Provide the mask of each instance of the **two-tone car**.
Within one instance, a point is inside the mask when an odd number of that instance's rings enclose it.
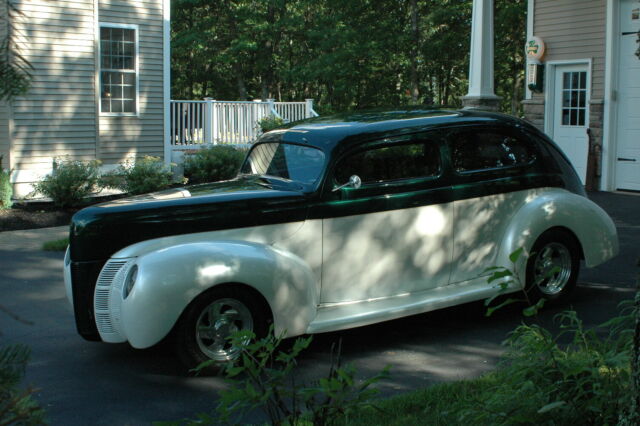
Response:
[[[361,113],[319,118],[292,124],[264,135],[252,146],[235,180],[186,187],[113,201],[84,209],[73,217],[65,263],[65,282],[79,332],[85,339],[116,343],[127,342],[136,348],[147,348],[170,336],[185,363],[192,366],[209,359],[224,361],[235,358],[239,349],[230,344],[229,337],[241,329],[264,335],[272,324],[275,333],[288,337],[346,329],[425,312],[490,297],[501,291],[499,283],[487,284],[486,268],[497,266],[514,270],[521,285],[506,289],[511,292],[527,290],[530,297],[561,301],[575,288],[581,259],[588,268],[596,266],[617,255],[618,243],[614,224],[604,211],[586,197],[583,186],[567,158],[549,138],[529,124],[509,116],[480,112],[419,109]],[[508,256],[520,248],[526,253],[513,265]]]

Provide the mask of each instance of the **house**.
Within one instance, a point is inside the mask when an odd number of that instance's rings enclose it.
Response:
[[[544,47],[544,54],[539,62],[542,79],[535,91],[529,91],[524,102],[525,117],[534,123],[560,145],[575,166],[583,182],[592,181],[594,188],[608,191],[617,190],[640,191],[640,58],[636,56],[638,35],[640,28],[640,0],[529,0],[528,37],[534,50]],[[528,68],[530,79],[535,69],[532,63]]]
[[[0,155],[4,156],[3,166],[13,169],[14,196],[21,197],[32,191],[31,184],[52,170],[53,158],[68,156],[73,159],[84,160],[99,159],[107,168],[131,157],[146,155],[168,158],[164,142],[169,132],[169,0],[12,0],[20,13],[9,17],[13,25],[21,53],[33,66],[33,84],[27,95],[16,99],[10,104],[0,102]]]

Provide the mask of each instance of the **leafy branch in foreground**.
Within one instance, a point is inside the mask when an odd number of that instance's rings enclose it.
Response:
[[[228,364],[224,372],[230,383],[229,389],[220,392],[220,401],[216,409],[218,418],[203,413],[199,414],[196,420],[187,420],[186,422],[160,423],[166,425],[194,425],[227,423],[236,424],[243,421],[243,416],[260,409],[268,418],[271,425],[310,423],[314,425],[325,425],[347,416],[356,409],[366,406],[372,406],[371,400],[379,392],[371,386],[388,375],[389,366],[376,376],[363,380],[356,379],[356,368],[350,365],[343,366],[340,357],[340,343],[334,353],[333,346],[331,364],[327,376],[315,381],[309,385],[296,383],[295,369],[297,365],[296,357],[311,344],[312,337],[296,339],[289,350],[280,350],[282,338],[273,336],[272,330],[266,337],[256,340],[252,332],[242,331],[235,334],[231,340],[232,344],[243,348],[240,357],[235,363]],[[202,364],[198,369],[206,368],[209,362]]]
[[[487,279],[487,283],[499,286],[499,291],[494,295],[485,300],[485,306],[487,307],[486,316],[490,316],[497,310],[514,303],[526,302],[527,307],[523,309],[523,316],[530,317],[536,315],[540,309],[544,306],[545,299],[541,298],[534,303],[529,296],[528,289],[525,284],[519,279],[518,263],[524,253],[524,248],[520,247],[514,251],[509,255],[509,259],[513,266],[513,269],[500,266],[495,266],[487,268],[483,271],[483,274],[490,273]],[[519,288],[523,290],[523,297],[519,298],[509,298],[494,306],[490,306],[493,301],[502,296],[511,288]],[[549,276],[556,273],[558,269],[553,269],[546,274]],[[524,263],[526,266],[526,258]]]

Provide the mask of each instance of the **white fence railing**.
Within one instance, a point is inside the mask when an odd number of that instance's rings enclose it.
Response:
[[[308,99],[303,102],[274,102],[273,100],[248,102],[236,101],[218,101],[207,98],[201,101],[193,101],[171,100],[170,107],[171,126],[169,143],[175,148],[195,147],[205,144],[232,144],[239,145],[252,143],[262,133],[259,124],[260,120],[271,115],[282,118],[286,122],[290,122],[319,115],[313,109],[313,99]]]

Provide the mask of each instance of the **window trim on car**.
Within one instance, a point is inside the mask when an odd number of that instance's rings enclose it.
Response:
[[[348,188],[343,189],[348,191],[363,192],[368,189],[383,188],[394,188],[408,185],[412,186],[438,180],[444,175],[446,169],[445,160],[442,147],[445,144],[441,141],[442,137],[439,133],[436,137],[432,137],[436,132],[432,131],[395,136],[367,141],[351,149],[339,156],[329,172],[328,178],[331,188],[344,183],[336,181],[336,170],[340,163],[347,157],[371,150],[394,146],[426,144],[426,138],[422,138],[421,136],[431,135],[431,143],[435,144],[439,155],[439,170],[435,175],[427,176],[419,176],[377,181],[375,182],[362,182],[362,186],[358,189]]]
[[[100,116],[123,117],[139,117],[140,113],[139,93],[140,89],[139,74],[139,25],[135,24],[127,24],[108,22],[99,22],[98,27],[98,52],[97,56],[98,80],[98,108]],[[134,30],[134,66],[133,70],[125,69],[102,68],[102,38],[101,33],[103,28],[113,28]],[[103,79],[102,72],[117,72],[134,74],[135,88],[135,104],[134,111],[130,112],[117,112],[103,111],[102,107],[103,93]]]

